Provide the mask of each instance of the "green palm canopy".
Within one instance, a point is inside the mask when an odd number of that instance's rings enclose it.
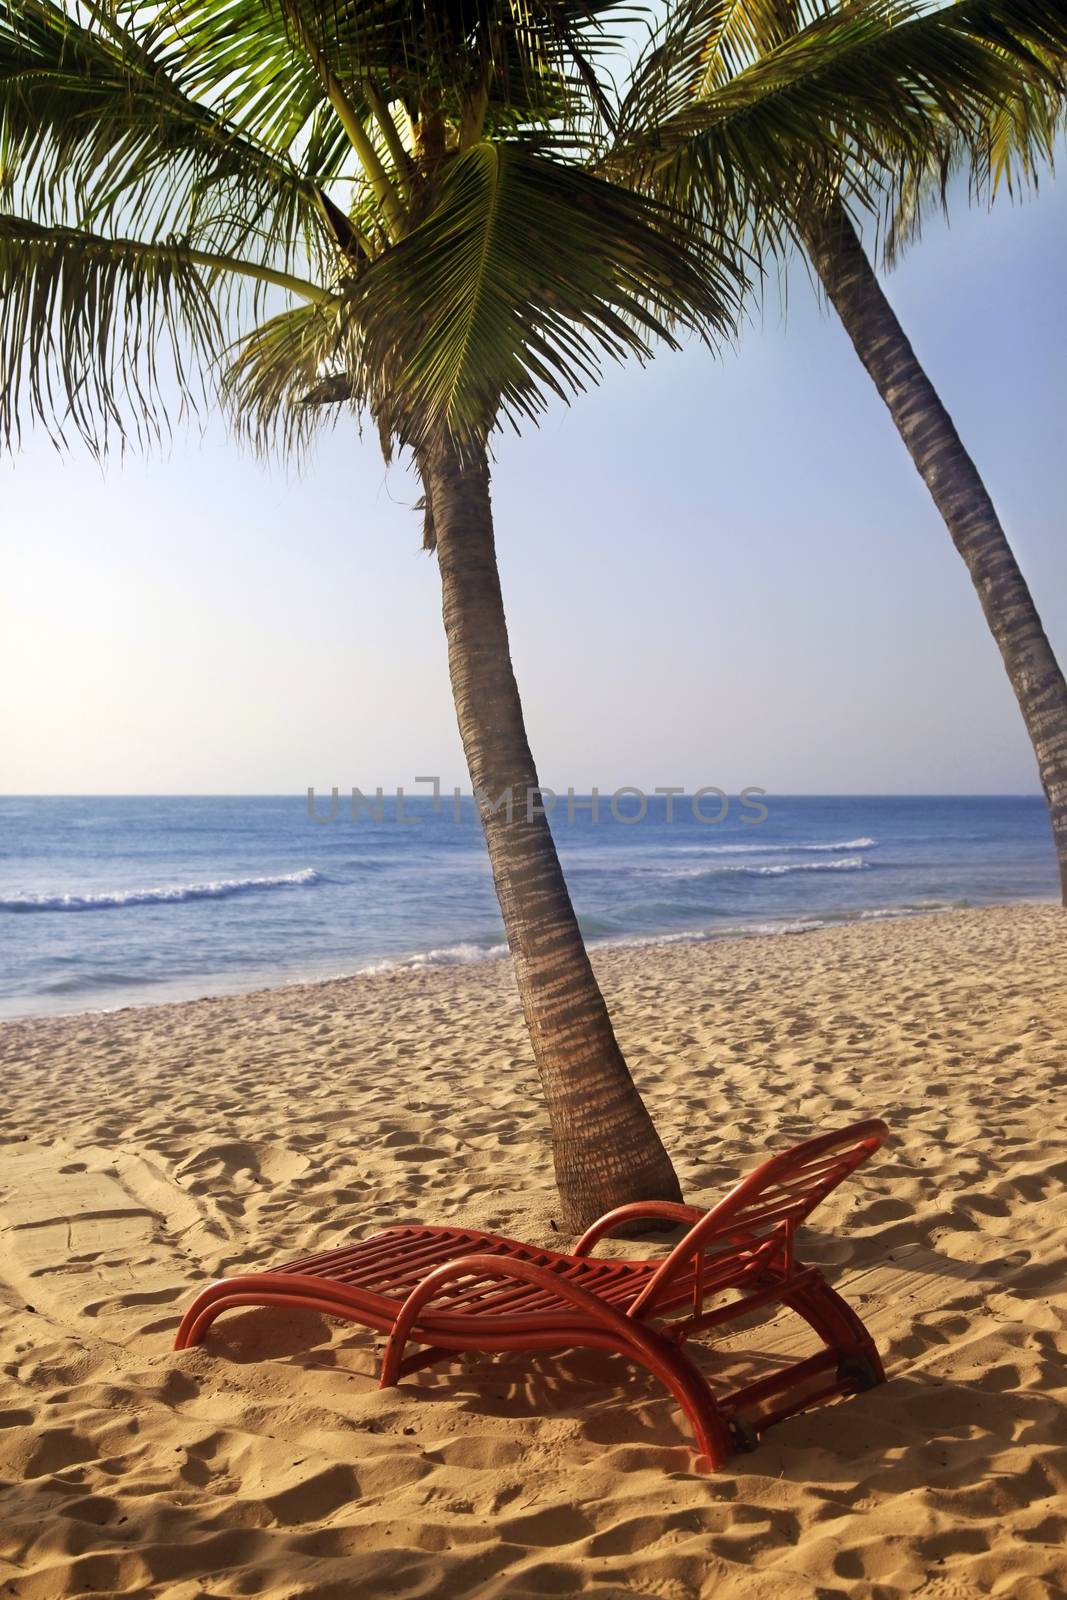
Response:
[[[517,421],[595,378],[603,355],[644,354],[678,324],[710,337],[728,328],[737,306],[738,270],[710,232],[684,233],[665,208],[584,170],[598,101],[586,88],[610,43],[593,6],[574,4],[347,5],[324,13],[306,0],[226,0],[112,8],[7,0],[0,7],[0,105],[6,210],[0,218],[0,288],[5,304],[0,425],[10,441],[27,412],[62,434],[72,427],[99,449],[116,428],[159,425],[168,364],[182,394],[221,388],[241,426],[259,438],[303,436],[313,419],[341,403],[369,411],[387,441],[418,447],[443,428],[457,439],[482,439],[501,417]]]
[[[976,185],[1027,171],[1050,154],[1067,75],[1067,11],[1044,0],[960,0],[954,4],[898,4],[893,0],[681,0],[665,9],[633,69],[605,167],[703,215],[736,237],[755,228],[763,243],[779,241],[797,214],[817,200],[844,192],[854,206],[884,211],[915,190],[918,173],[942,187],[952,170],[967,164]]]
[[[1064,26],[1028,0],[972,0],[931,15],[877,1],[828,16],[814,9],[771,56],[745,64],[744,9],[724,0],[672,8],[669,33],[617,95],[612,71],[625,79],[634,8],[588,0],[366,0],[177,0],[160,5],[0,0],[0,107],[4,206],[0,219],[0,428],[10,443],[28,418],[102,448],[115,433],[156,431],[171,397],[221,392],[239,425],[261,442],[303,439],[313,423],[348,405],[371,413],[386,443],[420,447],[443,429],[458,440],[483,440],[502,419],[517,423],[596,378],[604,356],[647,355],[656,339],[723,335],[735,322],[746,264],[729,233],[740,200],[783,172],[814,174],[834,151],[873,157],[875,142],[926,140],[930,107],[959,127],[1002,92],[1007,60],[1028,59]],[[652,162],[678,179],[693,169],[722,204],[699,229],[681,226],[670,202],[613,182],[603,157],[613,144],[646,141],[654,126]],[[725,80],[709,112],[692,104],[692,73]],[[715,47],[685,52],[710,19]]]

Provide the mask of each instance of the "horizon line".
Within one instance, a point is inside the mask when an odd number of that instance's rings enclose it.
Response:
[[[307,788],[299,790],[113,791],[0,791],[0,800],[105,799],[157,799],[180,800],[213,799],[307,799]],[[795,799],[1046,799],[1041,791],[995,790],[817,790],[776,790],[745,786],[748,792],[776,800]],[[405,799],[433,801],[432,794],[405,790]],[[575,799],[591,799],[592,790],[574,790]],[[554,789],[550,783],[540,786],[559,796],[565,796],[568,791]],[[599,798],[606,799],[617,790],[598,789]],[[642,790],[650,801],[661,797],[652,789]],[[691,798],[694,792],[686,789],[676,794],[674,798]],[[731,798],[740,797],[742,790],[723,789]],[[381,786],[383,794],[396,793],[402,784],[391,789]],[[462,799],[474,798],[470,791],[460,787]],[[338,786],[339,793],[349,792],[359,785],[349,785],[343,790]],[[376,785],[360,793],[376,793]],[[628,790],[641,787],[625,785],[619,787]],[[324,789],[316,794],[328,794],[332,790]]]

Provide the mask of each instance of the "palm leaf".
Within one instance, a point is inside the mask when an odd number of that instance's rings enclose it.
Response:
[[[85,231],[43,225],[6,213],[0,215],[0,301],[5,309],[0,325],[0,435],[9,446],[19,441],[25,414],[42,422],[57,441],[71,425],[95,452],[106,449],[110,434],[126,435],[124,416],[132,410],[139,429],[156,436],[165,419],[160,376],[173,378],[185,398],[194,400],[200,383],[210,372],[220,345],[221,325],[215,302],[215,273],[195,264],[179,242],[149,246],[139,241],[98,236]]]
[[[145,38],[153,52],[179,69],[189,94],[199,103],[223,106],[227,119],[253,141],[275,152],[288,152],[298,145],[318,109],[326,103],[326,91],[313,63],[294,40],[283,9],[271,0],[165,0],[153,17]],[[125,0],[124,13],[134,20],[142,11],[137,0]],[[350,159],[351,151],[346,145],[343,154]]]
[[[238,431],[257,448],[265,451],[280,445],[299,454],[307,444],[314,425],[322,419],[324,402],[353,405],[358,409],[361,397],[356,394],[340,362],[337,315],[319,306],[307,305],[289,309],[267,321],[241,340],[237,354],[223,379],[223,393]]]
[[[925,216],[933,209],[947,216],[950,181],[958,174],[965,174],[971,198],[990,204],[1002,188],[1013,194],[1037,189],[1041,169],[1053,169],[1057,138],[1067,122],[1067,98],[1042,84],[1022,82],[1014,99],[993,107],[977,129],[961,137],[956,130],[946,125],[940,145],[932,141],[927,159],[921,163],[900,159],[892,186],[887,185],[882,255],[887,266],[893,266],[905,249],[920,237]]]
[[[967,0],[933,12],[885,0],[840,8],[811,22],[716,89],[639,133],[632,130],[640,106],[630,105],[625,124],[630,131],[611,159],[643,168],[646,182],[673,196],[700,197],[702,205],[722,217],[760,216],[789,209],[791,196],[809,200],[822,184],[836,185],[848,170],[852,196],[867,204],[901,158],[923,163],[943,138],[946,125],[969,137],[996,106],[1017,95],[1020,74],[1048,78],[1048,62],[1067,50],[1067,10],[1032,0]]]
[[[597,13],[618,11],[617,0],[575,5],[569,0],[484,0],[411,4],[409,0],[166,0],[152,24],[151,39],[166,58],[180,61],[192,94],[225,107],[227,116],[243,131],[274,150],[304,149],[311,120],[330,98],[329,80],[334,81],[360,123],[367,127],[374,115],[373,106],[400,102],[414,120],[427,110],[458,125],[468,102],[484,85],[491,113],[488,126],[544,126],[559,119],[588,84],[588,55],[618,42],[600,27]],[[396,145],[379,153],[391,181],[402,177]],[[341,174],[341,168],[317,172],[318,182]],[[138,0],[123,0],[132,15],[140,14]]]
[[[820,0],[685,0],[670,7],[634,66],[619,115],[619,129],[634,131],[657,126],[720,88],[785,40],[825,15],[831,7]]]
[[[402,101],[414,116],[425,101],[458,124],[462,114],[461,100],[485,80],[491,82],[494,101],[526,113],[555,94],[561,83],[581,84],[597,99],[602,85],[589,86],[603,59],[612,54],[623,56],[627,29],[642,11],[613,0],[280,0],[298,31],[310,35],[346,86],[374,79],[388,96]]]
[[[92,226],[137,215],[139,232],[165,234],[178,228],[207,248],[226,252],[253,248],[283,265],[318,248],[322,233],[312,187],[288,159],[262,147],[207,105],[193,99],[163,59],[136,38],[110,26],[85,26],[52,0],[19,0],[0,6],[0,119],[4,125],[9,188],[18,191],[22,210],[61,221],[66,207]]]
[[[707,239],[688,233],[665,208],[583,172],[521,148],[484,142],[452,160],[431,211],[413,232],[361,274],[347,293],[347,325],[359,341],[358,363],[379,418],[401,442],[420,448],[443,429],[459,440],[483,439],[502,414],[514,424],[541,413],[550,395],[566,398],[597,378],[603,356],[648,355],[655,338],[673,344],[676,324],[710,335],[730,326],[740,286],[732,268]]]

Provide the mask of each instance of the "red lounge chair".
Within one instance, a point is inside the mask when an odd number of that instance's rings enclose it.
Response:
[[[827,1397],[862,1390],[885,1380],[880,1357],[862,1321],[814,1267],[801,1265],[793,1253],[796,1229],[828,1192],[880,1146],[888,1131],[883,1121],[869,1120],[812,1139],[769,1159],[709,1211],[654,1200],[623,1205],[595,1222],[567,1255],[468,1229],[407,1225],[390,1227],[357,1243],[265,1271],[221,1280],[202,1290],[179,1326],[175,1348],[198,1345],[221,1312],[244,1306],[300,1307],[352,1320],[388,1334],[379,1380],[383,1388],[458,1351],[546,1350],[582,1346],[619,1353],[650,1369],[668,1388],[688,1418],[701,1453],[717,1468],[738,1448],[751,1448],[768,1426]],[[681,1348],[686,1340],[759,1309],[785,1305],[811,1324],[825,1349],[717,1399]],[[615,1227],[644,1220],[690,1224],[687,1233],[664,1258],[648,1260],[592,1259],[590,1250]],[[426,1347],[405,1358],[409,1340]]]

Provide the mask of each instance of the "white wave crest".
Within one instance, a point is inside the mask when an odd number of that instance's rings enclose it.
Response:
[[[765,876],[779,876],[799,872],[830,871],[860,871],[869,869],[869,863],[860,857],[845,857],[831,861],[796,863],[786,863],[762,866],[747,867],[740,869],[750,875]]]
[[[58,895],[26,894],[0,900],[0,911],[17,912],[78,912],[224,898],[251,892],[311,885],[320,881],[320,874],[311,867],[289,874],[243,879],[220,880],[197,884],[167,886],[79,895],[74,894]]]
[[[494,959],[509,953],[507,944],[483,946],[472,943],[460,943],[455,945],[433,949],[408,956],[378,961],[357,969],[356,975],[361,976],[373,975],[392,971],[413,970],[429,967],[472,964],[485,960]]]
[[[673,853],[697,855],[742,854],[784,854],[813,852],[832,853],[878,847],[878,841],[865,835],[851,840],[829,842],[773,843],[731,843],[698,845],[677,847]]]
[[[623,935],[591,941],[592,947],[598,949],[621,949],[655,947],[674,945],[692,945],[724,940],[756,936],[774,936],[798,934],[815,931],[829,924],[821,919],[804,920],[743,924],[731,924],[710,928],[658,933]]]
[[[737,931],[746,936],[772,936],[795,935],[819,930],[830,924],[824,919],[810,919],[812,920],[775,923],[760,923],[744,925]]]
[[[677,880],[732,875],[761,876],[780,876],[801,872],[834,871],[855,871],[868,870],[871,864],[859,857],[844,857],[838,859],[814,862],[782,863],[763,865],[698,865],[683,867],[647,867],[640,870],[650,875]]]
[[[791,920],[724,924],[716,927],[651,933],[635,933],[593,938],[588,941],[590,948],[602,951],[699,944],[726,939],[797,936],[862,920],[893,919],[949,907],[951,903],[931,902],[919,906],[889,907]],[[355,977],[445,965],[464,965],[508,955],[507,944],[487,946],[464,943],[432,950],[402,958],[381,960],[356,969]],[[822,863],[823,867],[837,867],[846,863]],[[806,870],[816,870],[815,863]],[[749,869],[763,871],[778,869]]]
[[[879,842],[869,837],[863,836],[852,840],[829,843],[811,843],[796,847],[806,851],[833,852],[844,850],[875,848]]]

